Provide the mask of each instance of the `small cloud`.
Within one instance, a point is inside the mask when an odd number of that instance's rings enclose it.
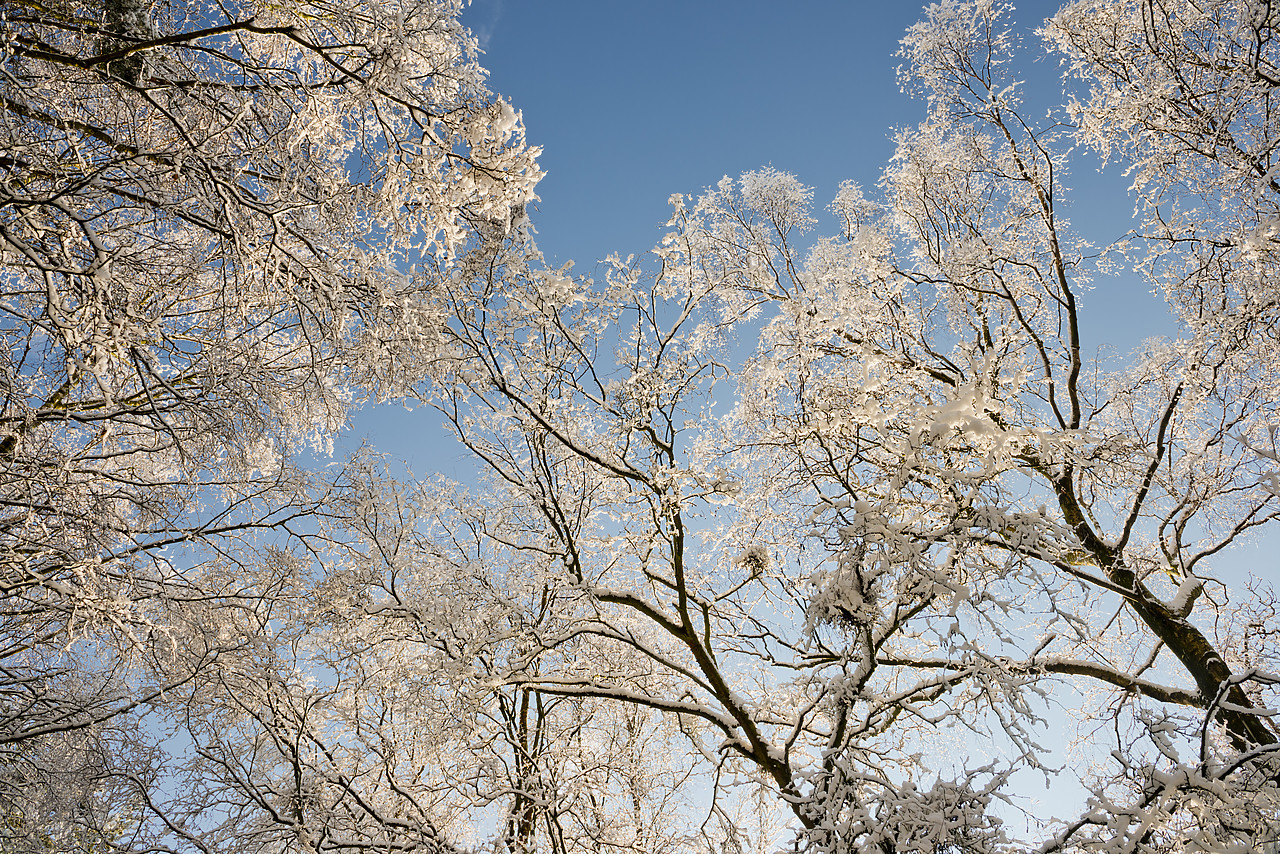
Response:
[[[505,0],[473,0],[471,8],[479,13],[479,20],[470,27],[482,52],[487,50],[493,34],[501,18],[505,4]]]

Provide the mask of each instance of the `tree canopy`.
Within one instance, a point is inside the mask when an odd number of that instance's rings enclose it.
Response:
[[[0,169],[0,331],[0,564],[3,690],[0,694],[0,804],[9,850],[69,850],[83,831],[122,845],[160,783],[148,777],[154,733],[139,733],[136,711],[158,707],[221,657],[256,641],[209,626],[206,615],[222,609],[269,620],[290,549],[314,549],[315,517],[341,483],[298,467],[299,454],[327,447],[353,403],[394,394],[439,321],[407,271],[412,264],[442,268],[482,229],[502,231],[519,219],[539,174],[514,108],[486,92],[471,38],[457,23],[458,3],[88,3],[21,0],[3,4]]]
[[[394,6],[6,7],[3,241],[6,309],[4,693],[0,793],[5,843],[17,851],[532,851],[1095,852],[1268,852],[1280,844],[1279,628],[1270,584],[1230,584],[1231,549],[1280,514],[1277,115],[1280,55],[1271,4],[1224,0],[1076,0],[1041,25],[1043,49],[1064,63],[1065,101],[1044,119],[1023,104],[1011,8],[991,0],[930,5],[901,43],[901,83],[925,105],[873,189],[846,182],[822,213],[794,175],[768,167],[673,201],[665,239],[645,258],[610,258],[598,278],[546,266],[523,210],[539,174],[513,107],[487,93],[452,3]],[[316,474],[299,451],[332,435],[353,403],[393,396],[434,407],[486,473],[478,485],[398,479],[365,452]],[[1166,299],[1179,332],[1121,357],[1086,352],[1083,331],[1109,277],[1140,276]],[[1117,245],[1095,246],[1064,217],[1070,171],[1093,151],[1129,170],[1135,204],[1133,230]],[[1046,813],[1025,792],[1048,781],[1076,788],[1080,801]]]

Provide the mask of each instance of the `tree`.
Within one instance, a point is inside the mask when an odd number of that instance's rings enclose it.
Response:
[[[682,756],[679,731],[646,710],[601,703],[578,703],[492,677],[526,663],[529,633],[558,630],[561,622],[547,598],[556,596],[518,555],[504,554],[487,537],[520,537],[522,507],[493,508],[482,518],[452,489],[437,481],[411,487],[389,479],[376,461],[361,459],[351,464],[349,489],[327,507],[326,575],[320,582],[299,566],[293,586],[276,588],[269,612],[244,609],[231,617],[209,608],[209,623],[247,639],[168,699],[189,748],[159,788],[192,793],[156,808],[173,830],[165,840],[174,850],[447,851],[476,840],[511,852],[637,849],[683,851],[699,832],[682,826],[692,761]],[[596,657],[587,643],[562,650],[565,665]],[[674,746],[669,756],[653,756],[655,746]]]
[[[409,265],[441,273],[481,228],[503,230],[519,219],[539,174],[515,110],[486,91],[471,37],[458,23],[459,2],[152,3],[17,0],[3,4],[0,169],[0,273],[3,277],[0,434],[1,743],[0,788],[8,846],[58,847],[31,783],[92,766],[81,792],[133,781],[129,821],[147,810],[146,771],[124,759],[147,754],[121,716],[159,706],[219,658],[255,644],[208,617],[219,609],[262,617],[289,584],[278,549],[315,548],[315,515],[334,489],[298,465],[299,456],[326,448],[354,402],[395,393],[440,323]],[[118,826],[103,844],[129,838]]]
[[[265,266],[203,262],[178,268],[284,300],[243,330],[287,330],[215,377],[241,377],[280,354],[267,380],[326,390],[325,376],[412,395],[436,407],[489,476],[479,489],[396,482],[365,456],[284,506],[270,498],[307,481],[290,466],[207,528],[192,529],[193,507],[265,477],[242,436],[272,436],[279,451],[300,431],[295,397],[246,389],[242,411],[209,396],[213,419],[253,411],[271,431],[226,430],[245,462],[170,426],[195,392],[128,353],[114,362],[83,354],[75,376],[101,390],[117,375],[148,377],[127,402],[150,418],[145,448],[194,484],[162,513],[124,518],[120,559],[156,555],[137,520],[154,518],[212,548],[152,580],[141,566],[94,562],[138,602],[118,626],[162,629],[173,645],[132,646],[95,629],[110,656],[68,662],[62,683],[110,687],[123,649],[175,650],[146,672],[171,680],[150,701],[172,724],[164,756],[122,768],[121,754],[27,737],[11,767],[48,768],[45,750],[75,754],[87,799],[58,813],[87,839],[128,850],[441,851],[470,842],[516,852],[801,850],[840,852],[1228,852],[1274,848],[1280,817],[1275,595],[1261,582],[1243,594],[1218,577],[1233,545],[1277,519],[1275,390],[1269,19],[1252,4],[1072,3],[1043,29],[1082,83],[1067,112],[1037,124],[1022,105],[1006,6],[977,0],[935,4],[903,42],[903,85],[926,100],[926,121],[904,132],[875,194],[846,182],[830,206],[840,230],[813,239],[812,191],[784,171],[761,169],[674,203],[668,235],[648,260],[610,258],[600,282],[544,266],[522,217],[484,208],[477,189],[454,209],[470,232],[427,231],[448,259],[414,269],[397,225],[420,216],[416,195],[379,210],[361,241],[392,240],[382,266],[357,256],[340,224],[278,208]],[[1115,362],[1082,346],[1092,284],[1134,271],[1164,289],[1182,331]],[[1119,246],[1096,250],[1062,216],[1065,170],[1080,163],[1087,143],[1134,167],[1141,225]],[[147,93],[162,35],[139,57],[118,47],[139,35],[112,24],[96,57],[129,98]],[[1044,815],[1020,796],[1035,776],[1075,779],[1085,803],[1070,816]],[[260,211],[288,170],[258,162],[235,175]],[[1045,722],[1064,704],[1078,715],[1071,757],[1043,747]],[[96,744],[146,746],[119,704],[107,705]],[[127,398],[99,390],[96,407],[15,432],[14,447]],[[166,359],[222,354],[223,337],[181,333]],[[220,541],[231,524],[290,530],[294,539]],[[314,52],[302,15],[293,31],[237,31]],[[122,450],[96,464],[122,484],[136,477]],[[341,198],[371,203],[393,171],[368,167],[369,188]],[[67,615],[42,603],[12,615],[15,627]],[[434,151],[449,165],[465,139],[483,148],[491,138],[465,133]],[[489,189],[480,153],[460,170]],[[511,116],[499,103],[485,114],[501,136]],[[291,265],[332,274],[330,291]],[[86,263],[66,287],[98,281]],[[257,245],[248,225],[231,244]],[[243,54],[220,43],[212,61]],[[341,208],[322,193],[315,212]]]
[[[846,183],[831,206],[842,232],[803,248],[812,191],[771,168],[722,182],[694,202],[675,196],[669,236],[655,251],[657,269],[615,258],[603,283],[531,266],[519,240],[498,247],[449,290],[449,349],[427,394],[493,474],[493,503],[520,508],[521,535],[475,530],[474,540],[523,558],[558,617],[525,636],[526,651],[489,677],[545,695],[647,709],[676,722],[714,778],[716,805],[735,796],[719,784],[739,774],[782,799],[804,848],[829,851],[1012,851],[1013,782],[1032,772],[1057,775],[1036,727],[1065,694],[1081,705],[1084,765],[1075,769],[1091,800],[1078,817],[1045,825],[1042,851],[1266,851],[1280,826],[1273,593],[1231,591],[1216,573],[1231,545],[1277,518],[1270,457],[1256,452],[1276,425],[1270,18],[1248,4],[1076,3],[1046,26],[1092,90],[1072,114],[1037,125],[1022,110],[1003,5],[980,2],[935,4],[903,42],[904,85],[927,99],[926,122],[902,133],[876,199]],[[1082,350],[1090,283],[1129,265],[1164,289],[1183,330],[1175,340],[1149,343],[1118,369]],[[1134,164],[1145,224],[1121,245],[1099,252],[1071,231],[1062,214],[1063,175],[1089,141]],[[940,750],[946,738],[976,744],[977,763]]]

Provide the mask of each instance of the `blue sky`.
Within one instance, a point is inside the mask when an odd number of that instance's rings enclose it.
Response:
[[[530,141],[545,148],[541,163],[546,172],[535,217],[541,247],[554,261],[577,260],[580,273],[609,252],[641,253],[657,242],[671,193],[695,194],[721,177],[771,164],[820,189],[817,198],[829,197],[846,177],[870,183],[892,152],[890,126],[914,122],[923,106],[897,93],[894,52],[905,28],[916,19],[919,9],[910,3],[817,2],[622,2],[571,0],[476,0],[462,19],[482,41],[491,87],[522,109]]]
[[[672,192],[693,195],[722,177],[769,165],[793,173],[817,190],[815,200],[823,206],[845,178],[872,186],[893,151],[892,128],[918,123],[925,106],[898,91],[895,51],[905,30],[921,16],[915,3],[824,0],[709,2],[662,0],[628,3],[599,0],[475,0],[462,19],[480,39],[492,87],[522,110],[530,141],[544,148],[541,164],[546,172],[535,217],[540,245],[551,261],[575,260],[580,273],[588,272],[601,256],[646,252],[659,238]],[[1057,8],[1053,3],[1039,2],[1020,6],[1018,20],[1032,26]]]

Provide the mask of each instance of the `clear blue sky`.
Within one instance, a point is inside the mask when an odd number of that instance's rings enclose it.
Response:
[[[492,88],[521,108],[531,143],[544,147],[541,163],[546,172],[535,217],[541,247],[551,261],[576,260],[578,273],[588,273],[602,256],[646,252],[660,236],[671,193],[696,194],[722,177],[771,164],[816,188],[815,201],[823,207],[845,178],[872,186],[892,153],[892,128],[917,124],[925,106],[898,92],[895,53],[905,29],[919,19],[921,7],[912,2],[844,0],[750,0],[617,2],[610,0],[476,0],[462,17],[481,42]],[[1052,2],[1034,2],[1019,6],[1018,20],[1032,27],[1057,8]]]

